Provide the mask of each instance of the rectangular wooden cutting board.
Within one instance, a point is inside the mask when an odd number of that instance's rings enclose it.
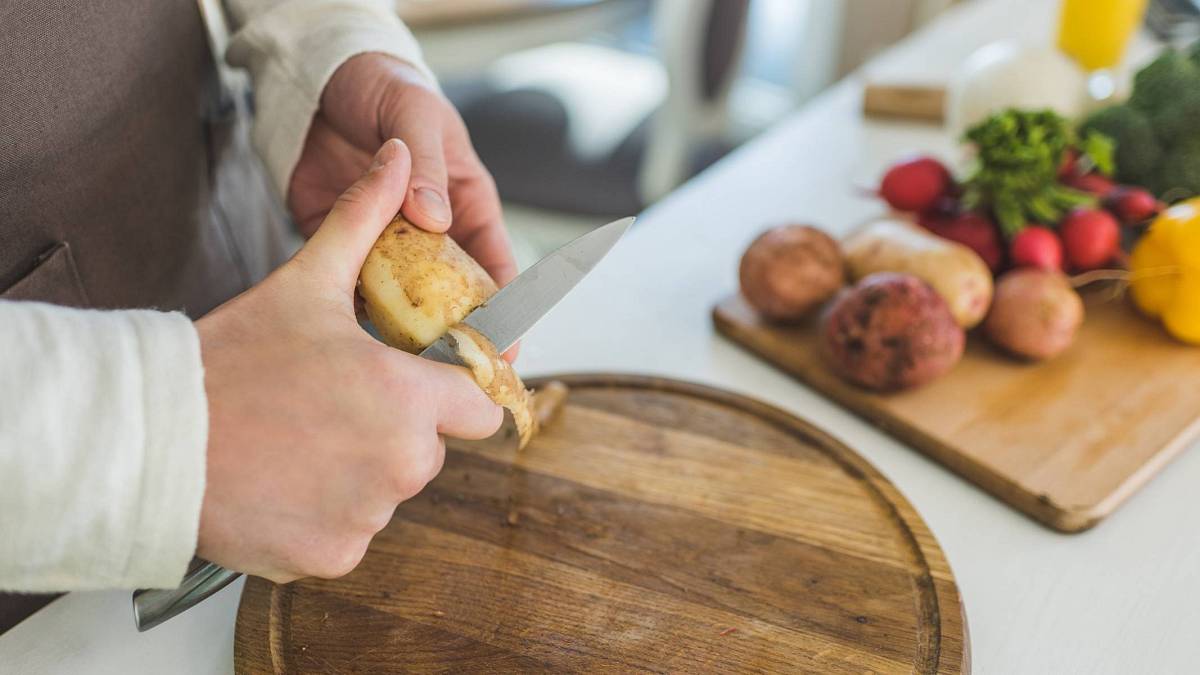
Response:
[[[1108,515],[1200,434],[1200,349],[1174,342],[1157,325],[1138,316],[1125,300],[1115,299],[1106,288],[1084,293],[1087,316],[1076,343],[1060,357],[1040,364],[1023,364],[996,352],[978,336],[971,336],[963,360],[947,375],[920,389],[878,396],[844,382],[827,369],[819,357],[815,324],[781,327],[764,324],[740,296],[729,297],[713,310],[715,325],[721,333],[1012,506],[1052,528],[1065,532],[1085,531]]]

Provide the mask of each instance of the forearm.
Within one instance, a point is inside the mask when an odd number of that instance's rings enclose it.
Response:
[[[355,55],[371,52],[385,53],[412,64],[434,81],[433,75],[423,63],[418,43],[397,16],[392,0],[224,0],[234,35],[225,59],[233,66],[248,68],[254,83],[257,115],[253,134],[255,146],[271,174],[272,182],[281,196],[285,197],[292,172],[300,156],[304,141],[326,84],[340,65]]]
[[[208,420],[198,339],[191,323],[182,314],[147,311],[85,311],[43,304],[0,301],[0,452],[0,589],[27,591],[54,591],[122,587],[164,587],[178,584],[194,551],[205,480],[205,456]]]

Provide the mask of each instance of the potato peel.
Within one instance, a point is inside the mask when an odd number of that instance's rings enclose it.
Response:
[[[531,394],[509,363],[503,359],[493,344],[482,334],[465,324],[458,324],[447,331],[452,346],[462,363],[470,370],[477,384],[495,403],[507,409],[511,413],[518,432],[519,448],[524,448],[538,430],[538,421],[531,409]]]

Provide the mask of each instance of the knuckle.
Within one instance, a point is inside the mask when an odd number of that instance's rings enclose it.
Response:
[[[321,546],[315,547],[304,564],[304,575],[327,579],[335,579],[346,575],[355,569],[365,555],[370,538],[356,536],[354,537],[339,537]]]
[[[372,535],[381,531],[390,523],[394,514],[394,508],[380,508],[374,510],[363,518],[363,524],[365,527],[365,531]]]
[[[444,464],[445,454],[445,444],[444,439],[438,436],[436,442],[431,450],[427,455],[424,467],[424,475],[426,484],[434,480],[441,471]]]
[[[261,576],[277,584],[286,584],[295,581],[303,576],[294,572],[281,571],[273,571],[257,574],[254,576]]]
[[[411,462],[402,462],[400,466],[395,468],[391,473],[391,477],[389,493],[392,498],[399,502],[410,499],[421,491],[427,482]]]
[[[405,501],[417,495],[441,470],[444,458],[444,446],[441,438],[434,435],[434,441],[422,443],[417,448],[410,448],[408,452],[398,454],[399,462],[392,472],[392,495],[399,501]]]
[[[475,172],[477,179],[484,190],[490,193],[498,193],[497,184],[494,177],[491,173],[477,157],[475,160]]]

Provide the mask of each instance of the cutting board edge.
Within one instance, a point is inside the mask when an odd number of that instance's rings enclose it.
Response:
[[[1154,456],[1154,460],[1135,472],[1102,500],[1092,504],[1060,504],[1049,495],[1035,491],[958,452],[948,445],[914,427],[906,425],[860,396],[852,385],[826,386],[801,369],[792,368],[775,360],[755,339],[751,332],[725,315],[723,306],[738,296],[732,294],[715,305],[712,310],[712,319],[716,330],[734,343],[858,416],[882,431],[930,458],[1002,502],[1051,529],[1066,534],[1075,534],[1089,530],[1108,516],[1154,476],[1192,440],[1200,435],[1200,420],[1180,434]]]

